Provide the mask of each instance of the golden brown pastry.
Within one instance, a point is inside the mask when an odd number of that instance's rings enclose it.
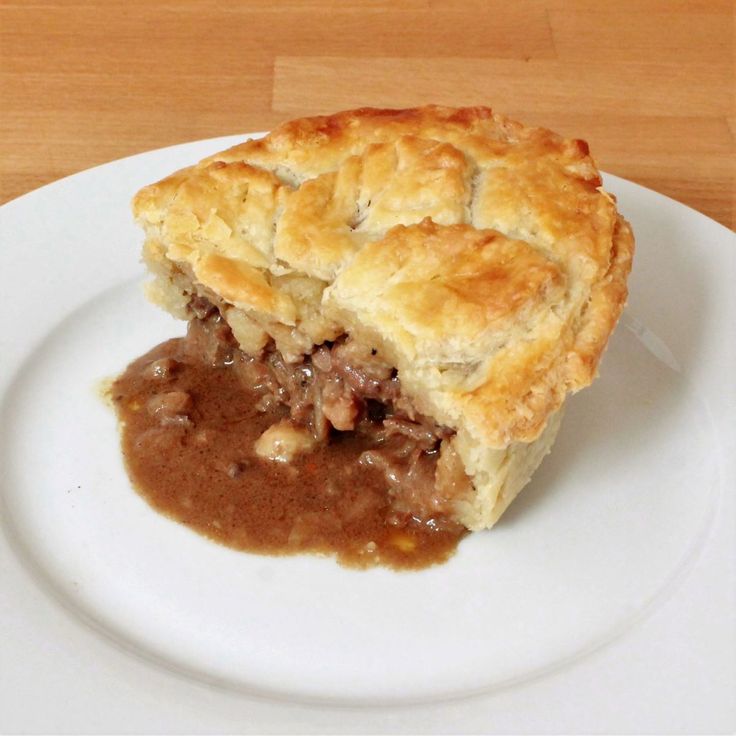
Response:
[[[133,201],[134,214],[146,231],[145,259],[156,276],[148,294],[180,318],[191,318],[193,298],[203,298],[218,308],[244,352],[253,356],[277,350],[289,364],[313,361],[317,347],[348,339],[358,364],[365,349],[393,368],[402,394],[389,400],[404,418],[430,420],[443,429],[436,463],[434,503],[470,529],[490,528],[529,478],[554,440],[566,396],[590,384],[625,301],[634,245],[630,227],[617,212],[614,199],[602,190],[600,175],[583,141],[565,139],[547,130],[526,127],[483,108],[428,107],[404,110],[363,109],[287,122],[262,139],[245,142],[141,190]],[[350,406],[332,402],[330,423],[337,431],[351,429]]]

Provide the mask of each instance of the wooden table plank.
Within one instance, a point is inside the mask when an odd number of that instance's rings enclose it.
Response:
[[[576,62],[472,58],[468,57],[444,59],[433,57],[363,59],[359,57],[313,56],[280,56],[276,58],[273,99],[274,109],[287,113],[320,112],[344,105],[374,104],[381,100],[388,105],[421,104],[430,100],[446,104],[489,104],[501,111],[524,110],[551,114],[559,110],[609,115],[712,116],[724,118],[731,112],[733,103],[723,86],[727,65],[710,63],[646,62],[619,62],[614,74],[608,62],[592,60],[582,66]],[[409,78],[413,83],[408,87],[396,83],[397,78]]]
[[[557,57],[561,60],[585,63],[595,60],[610,60],[615,64],[625,61],[658,63],[665,61],[681,64],[692,61],[720,65],[727,59],[733,43],[733,30],[727,16],[719,13],[685,12],[674,13],[670,11],[644,12],[640,9],[632,12],[623,12],[617,8],[616,12],[598,10],[585,12],[568,8],[560,10],[550,10],[548,14]],[[693,38],[708,39],[708,43],[692,43]]]
[[[175,72],[193,74],[217,70],[231,75],[277,55],[291,53],[363,57],[410,56],[430,52],[437,57],[455,56],[462,47],[465,54],[503,58],[553,58],[555,54],[546,11],[542,4],[524,1],[501,6],[492,14],[480,14],[469,24],[467,15],[452,9],[431,12],[412,10],[359,10],[346,8],[327,14],[310,10],[274,11],[267,8],[245,12],[226,4],[217,12],[192,9],[185,13],[151,3],[130,12],[123,7],[102,14],[96,7],[68,9],[0,7],[0,36],[6,55],[6,71],[29,72],[50,71],[49,58],[54,57],[57,65],[70,72],[89,72],[93,61],[113,71],[167,73],[173,81]],[[164,69],[153,61],[168,62]],[[39,35],[47,41],[42,45],[37,42]]]

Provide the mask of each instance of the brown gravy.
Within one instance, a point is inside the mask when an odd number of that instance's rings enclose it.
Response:
[[[351,432],[339,432],[329,443],[284,465],[255,456],[252,443],[270,426],[289,414],[282,405],[258,411],[255,406],[257,395],[244,387],[236,372],[226,365],[215,367],[191,354],[184,338],[166,341],[132,363],[111,386],[110,393],[120,421],[123,453],[132,483],[153,508],[215,541],[234,548],[262,554],[283,555],[308,552],[336,556],[340,563],[353,567],[383,565],[399,569],[416,569],[447,561],[466,532],[459,526],[399,518],[391,511],[385,475],[356,460],[366,448],[366,438]]]

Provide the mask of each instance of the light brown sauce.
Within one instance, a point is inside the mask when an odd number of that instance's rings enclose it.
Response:
[[[369,440],[352,432],[336,433],[328,443],[286,465],[255,457],[252,445],[265,429],[289,414],[283,406],[260,411],[254,407],[258,396],[244,387],[236,372],[227,366],[212,367],[189,352],[184,338],[166,341],[132,363],[109,390],[121,424],[122,446],[128,472],[135,487],[153,508],[213,540],[237,549],[263,554],[282,555],[308,552],[336,556],[340,563],[354,567],[367,567],[379,564],[400,569],[418,569],[445,561],[451,556],[465,532],[460,527],[444,524],[442,529],[413,519],[398,521],[391,511],[385,475],[356,461]],[[169,394],[181,413],[165,423],[154,412],[162,394]],[[156,360],[175,361],[165,375],[156,376],[150,365]],[[191,398],[186,403],[177,391]]]

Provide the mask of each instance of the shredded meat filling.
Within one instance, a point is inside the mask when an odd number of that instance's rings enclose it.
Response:
[[[344,336],[331,343],[325,343],[300,362],[287,362],[273,344],[268,344],[260,356],[250,356],[239,350],[227,324],[215,307],[202,297],[194,297],[190,304],[194,318],[189,325],[188,344],[199,356],[212,365],[229,365],[237,371],[243,384],[260,395],[257,407],[265,411],[279,404],[288,407],[291,421],[296,427],[308,430],[316,442],[326,442],[333,431],[354,432],[365,437],[366,448],[357,462],[378,469],[385,475],[397,524],[405,523],[408,517],[435,523],[452,518],[452,503],[472,489],[459,461],[451,447],[448,441],[455,433],[417,412],[402,391],[396,371],[380,357],[377,350]],[[446,460],[438,470],[438,460],[442,454]]]

